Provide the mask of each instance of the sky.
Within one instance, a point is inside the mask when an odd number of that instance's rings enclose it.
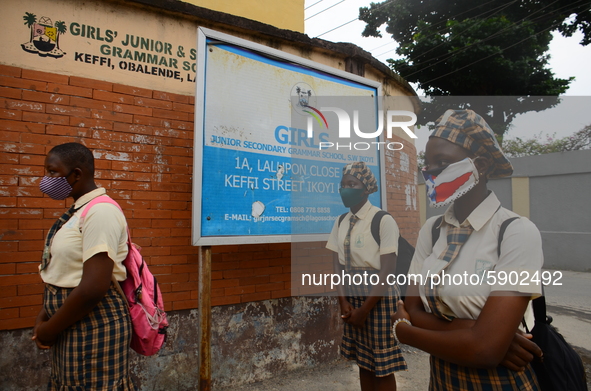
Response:
[[[542,113],[528,113],[517,117],[505,137],[527,139],[537,136],[544,140],[548,137],[562,137],[570,135],[584,126],[591,124],[591,87],[591,73],[588,68],[591,63],[591,45],[584,47],[579,44],[582,36],[579,32],[568,39],[556,33],[550,45],[550,53],[549,67],[557,77],[566,79],[574,75],[575,79],[566,93],[562,103],[552,110]],[[397,44],[382,27],[382,38],[360,36],[366,23],[357,20],[359,7],[369,6],[372,0],[305,0],[305,33],[311,37],[316,37],[335,42],[351,42],[369,52],[378,60],[385,63],[387,59],[397,57],[395,51]],[[416,145],[418,151],[423,150],[428,136],[417,131],[419,138]],[[373,0],[374,3],[382,0]]]

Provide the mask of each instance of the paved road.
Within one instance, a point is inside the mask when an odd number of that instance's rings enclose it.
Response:
[[[561,279],[551,278],[555,285],[551,285],[546,288],[546,294],[548,307],[546,312],[554,318],[553,324],[564,335],[565,339],[577,349],[582,356],[587,368],[588,386],[591,391],[591,273],[556,271],[556,277],[561,273]],[[357,364],[338,361],[279,375],[272,379],[247,385],[218,389],[220,391],[289,391],[296,390],[319,391],[360,391]],[[429,369],[428,360],[428,354],[407,346],[403,346],[404,355],[409,365],[409,371],[397,373],[398,391],[422,391],[427,390]]]

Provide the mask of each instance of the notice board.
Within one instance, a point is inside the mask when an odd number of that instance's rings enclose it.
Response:
[[[198,31],[197,56],[193,192],[193,245],[258,243],[326,240],[336,218],[347,210],[343,206],[338,192],[342,169],[345,164],[360,160],[365,161],[379,180],[383,181],[383,152],[375,148],[362,149],[320,148],[320,143],[338,142],[338,121],[337,114],[321,108],[329,106],[352,104],[350,99],[363,98],[363,123],[375,131],[381,87],[379,83],[262,45],[200,27]],[[370,201],[381,208],[385,198],[385,192],[371,194]],[[312,126],[313,134],[308,134],[308,126]]]

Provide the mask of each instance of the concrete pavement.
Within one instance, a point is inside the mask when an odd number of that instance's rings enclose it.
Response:
[[[591,273],[585,272],[557,271],[549,271],[553,273],[552,284],[545,288],[548,314],[554,318],[553,325],[558,328],[565,338],[581,354],[587,370],[588,386],[591,391]],[[321,391],[360,391],[357,364],[340,360],[309,368],[305,368],[285,374],[281,374],[265,381],[246,385],[217,389],[225,391],[284,391],[298,390]],[[427,390],[429,373],[428,354],[408,346],[403,346],[403,352],[409,366],[409,371],[397,373],[398,390],[403,391],[407,390],[412,391]]]

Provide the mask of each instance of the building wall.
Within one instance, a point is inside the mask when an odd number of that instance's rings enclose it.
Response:
[[[0,44],[5,55],[0,60],[0,229],[0,331],[0,345],[8,347],[0,357],[0,382],[6,390],[38,389],[47,379],[48,354],[36,351],[30,340],[31,328],[41,305],[43,286],[37,270],[46,232],[68,205],[68,201],[55,201],[43,196],[38,188],[46,153],[54,146],[69,141],[82,142],[95,152],[97,180],[124,208],[134,241],[142,247],[142,254],[158,279],[171,321],[171,334],[165,348],[156,357],[134,359],[133,371],[143,390],[160,381],[167,383],[162,389],[196,389],[198,324],[197,320],[198,248],[191,246],[191,189],[193,157],[194,84],[187,81],[188,70],[181,79],[160,78],[116,68],[121,58],[109,69],[101,60],[101,47],[105,43],[97,39],[96,28],[117,30],[123,36],[135,34],[190,49],[197,26],[204,26],[251,40],[343,70],[348,70],[383,83],[385,95],[413,95],[412,89],[384,65],[352,45],[312,40],[301,34],[199,8],[181,2],[165,3],[168,8],[157,8],[158,1],[87,1],[85,7],[77,7],[78,2],[67,0],[22,0],[18,9],[9,8],[0,18],[13,35]],[[290,276],[292,251],[320,254],[321,264],[329,271],[331,257],[321,242],[301,244],[279,243],[212,247],[212,352],[214,384],[223,385],[259,380],[289,369],[335,359],[340,338],[340,322],[335,301],[328,298],[292,297]],[[412,244],[420,227],[416,197],[416,163],[414,147],[403,134],[395,134],[391,140],[404,142],[404,152],[386,151],[387,208],[396,218],[403,234]],[[56,19],[69,15],[68,30],[59,41],[65,55],[59,59],[24,51],[21,46],[29,41],[29,29],[23,25],[23,10]],[[95,26],[95,38],[71,34],[72,23]],[[121,16],[130,16],[125,24]]]
[[[279,1],[275,0],[241,1],[220,0],[184,0],[185,2],[206,8],[247,18],[253,20],[272,25],[276,27],[300,32],[304,33],[304,0],[283,0]]]

